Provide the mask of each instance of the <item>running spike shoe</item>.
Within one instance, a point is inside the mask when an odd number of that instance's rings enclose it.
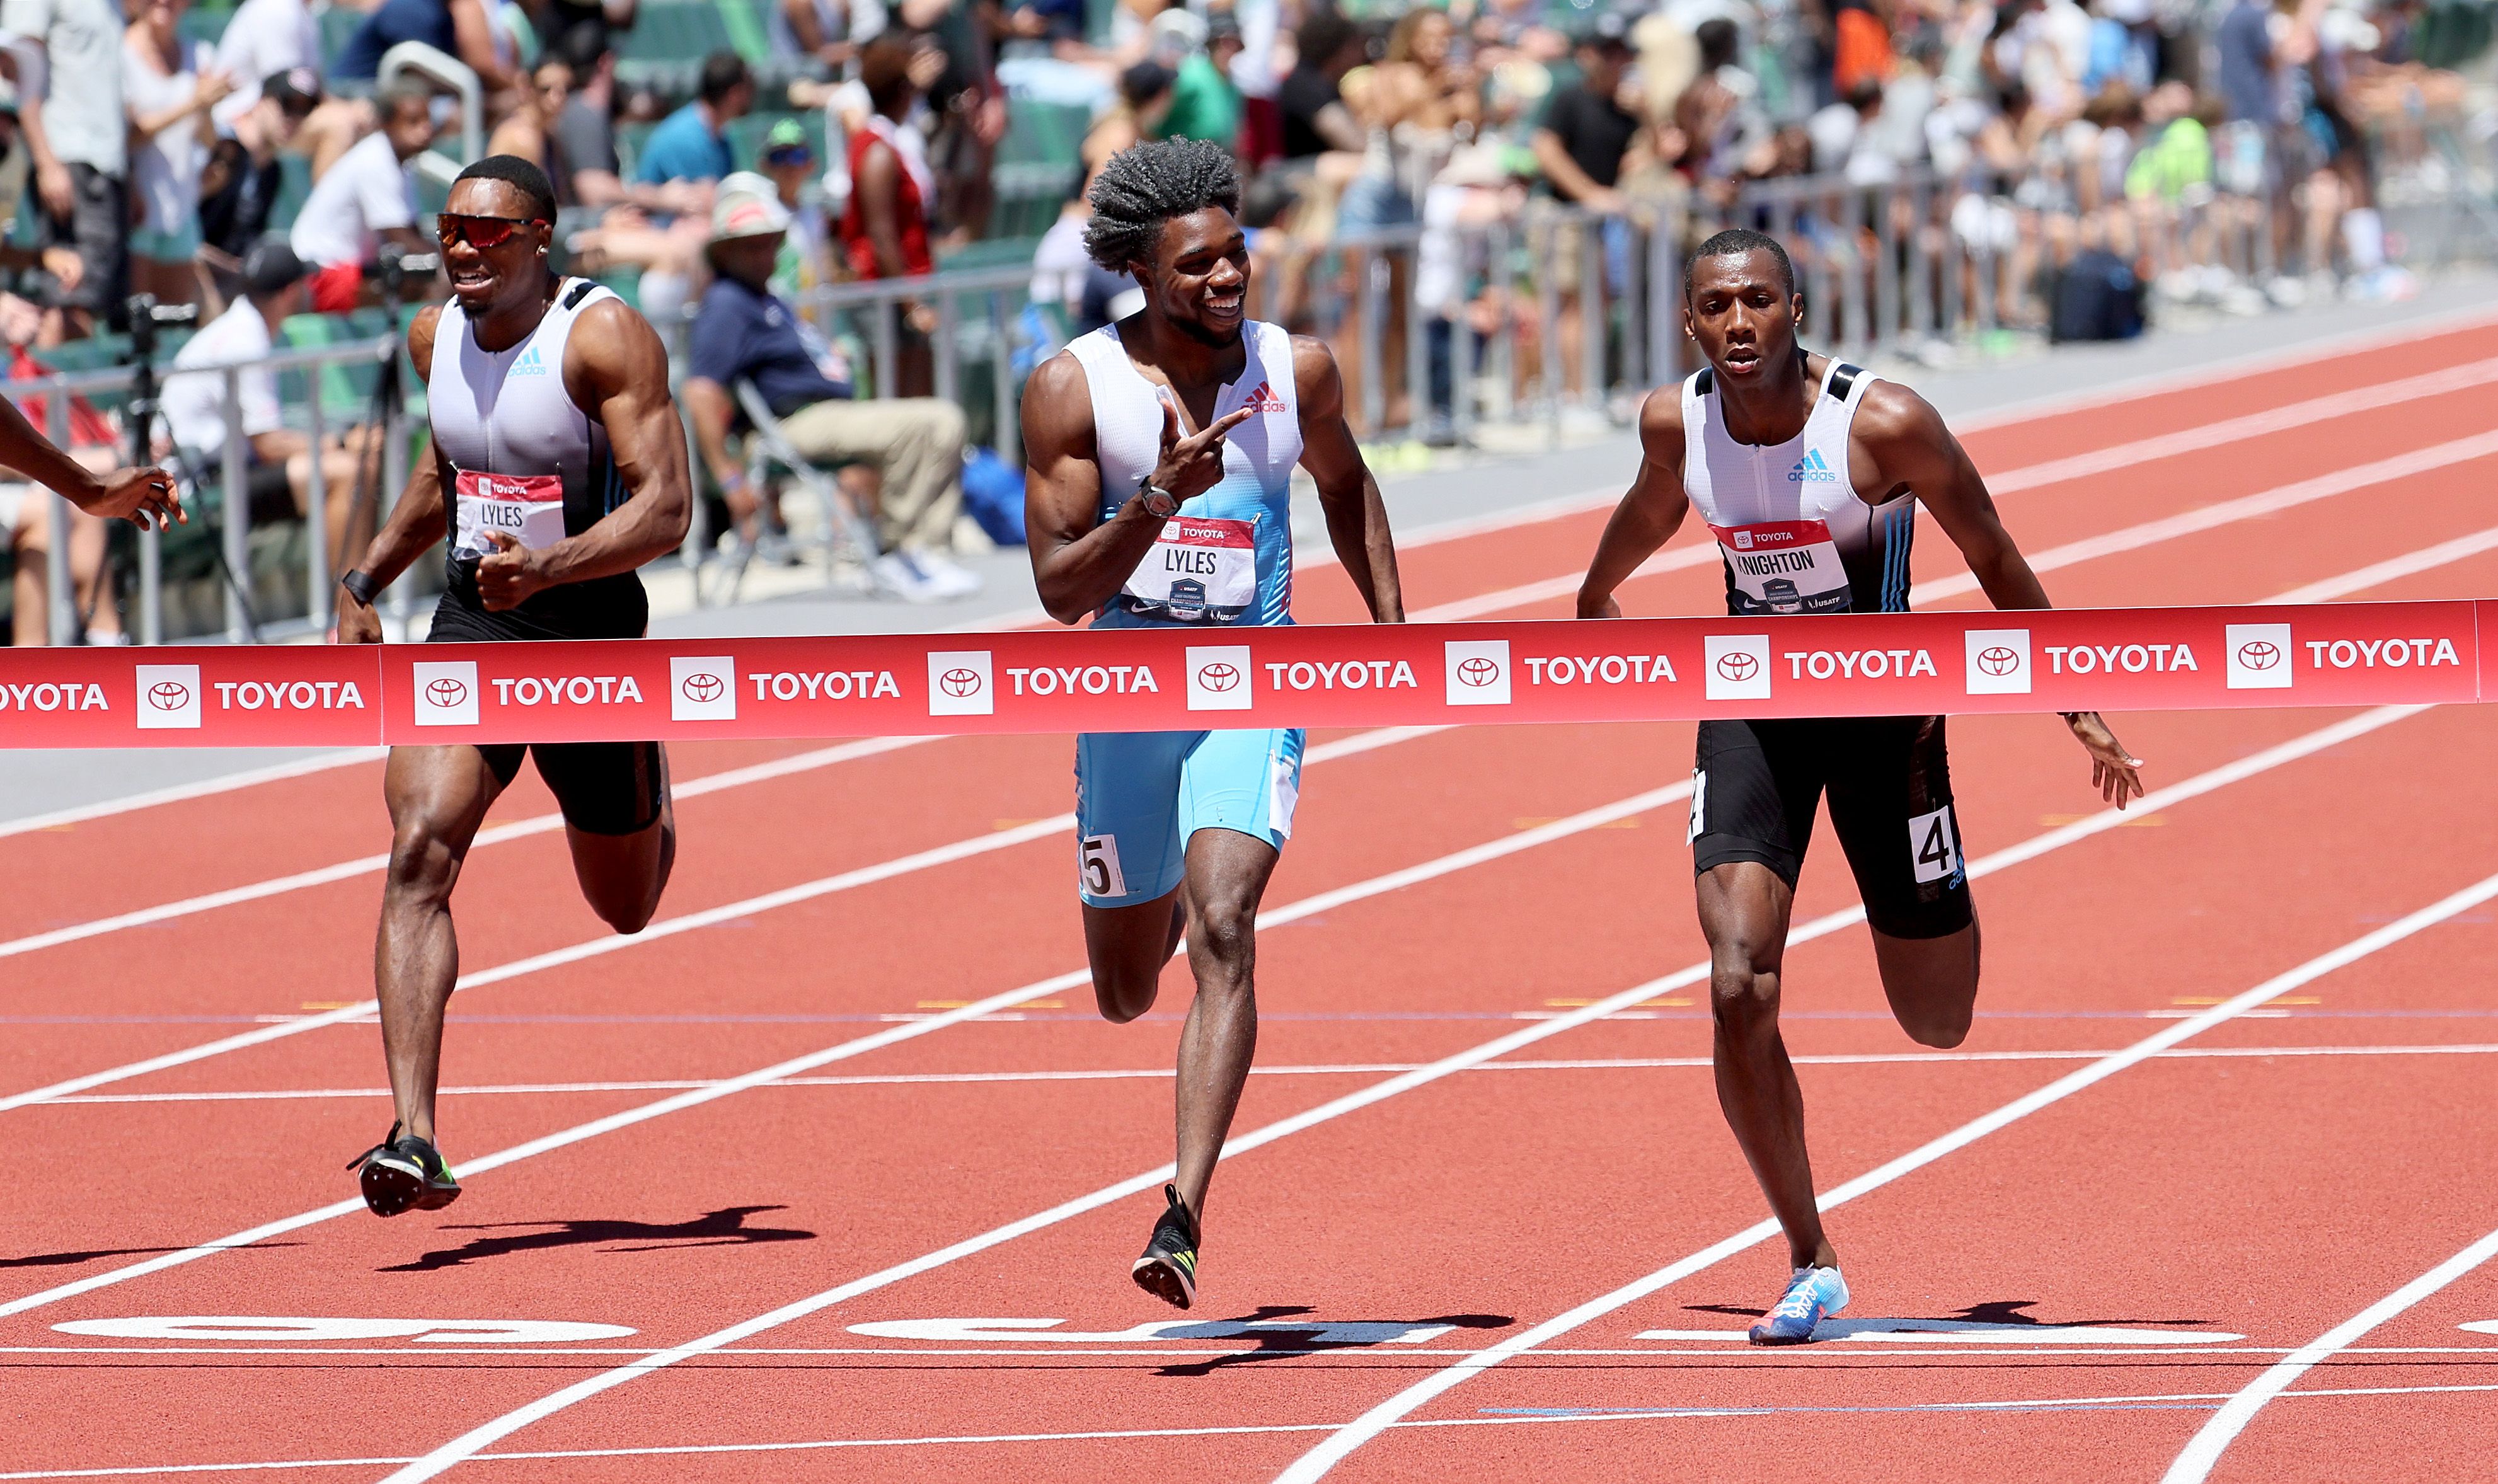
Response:
[[[461,1195],[461,1185],[432,1143],[413,1135],[401,1136],[396,1121],[383,1142],[350,1161],[345,1168],[359,1172],[360,1190],[367,1205],[377,1216],[391,1217],[410,1210],[433,1210],[447,1207]]]
[[[1799,1344],[1809,1341],[1819,1321],[1843,1309],[1849,1300],[1848,1290],[1839,1269],[1832,1267],[1797,1268],[1780,1299],[1761,1322],[1749,1328],[1749,1342],[1758,1345]]]
[[[1140,1288],[1184,1311],[1192,1307],[1195,1293],[1194,1279],[1200,1238],[1197,1224],[1173,1185],[1166,1185],[1167,1209],[1157,1223],[1143,1254],[1134,1264],[1131,1274]]]

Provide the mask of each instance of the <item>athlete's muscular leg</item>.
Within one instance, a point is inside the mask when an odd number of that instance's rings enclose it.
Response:
[[[619,934],[637,934],[654,917],[672,870],[676,838],[664,750],[655,747],[659,813],[650,825],[628,834],[602,834],[580,829],[567,823],[566,833],[578,884],[590,907]]]
[[[1900,938],[1874,931],[1873,939],[1885,992],[1900,1026],[1922,1045],[1947,1049],[1961,1045],[1970,1028],[1980,970],[1980,931],[1974,917],[1967,927],[1941,937],[1923,939]]]
[[[1188,920],[1179,887],[1146,903],[1111,908],[1083,905],[1082,918],[1092,977],[1101,1015],[1114,1023],[1127,1023],[1144,1014],[1155,1002],[1162,971],[1174,953]]]
[[[1190,1212],[1201,1222],[1205,1193],[1251,1066],[1257,1034],[1254,984],[1256,917],[1279,852],[1265,840],[1221,827],[1199,828],[1189,839],[1182,893],[1190,906],[1189,958],[1198,988],[1181,1034],[1176,1074],[1176,1186]]]
[[[1769,867],[1749,860],[1714,866],[1697,879],[1700,922],[1711,947],[1714,1073],[1720,1106],[1789,1242],[1792,1266],[1836,1265],[1837,1259],[1820,1223],[1805,1139],[1801,1092],[1777,1024],[1783,951],[1792,908],[1793,890]]]
[[[432,1141],[434,1137],[433,1113],[444,1009],[458,975],[458,952],[449,904],[466,851],[500,787],[479,749],[467,746],[395,748],[386,766],[385,792],[394,831],[375,949],[375,975],[386,1059],[401,1131]]]

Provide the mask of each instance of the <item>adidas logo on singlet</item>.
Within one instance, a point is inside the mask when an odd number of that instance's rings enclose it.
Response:
[[[1244,409],[1262,412],[1280,412],[1286,410],[1285,404],[1279,396],[1272,391],[1270,381],[1264,381],[1243,400],[1241,405]]]
[[[1819,451],[1815,449],[1808,452],[1807,456],[1787,476],[1788,482],[1837,482],[1838,476],[1829,467]]]
[[[508,375],[515,378],[521,377],[543,376],[547,371],[540,357],[538,345],[532,340],[513,366]]]

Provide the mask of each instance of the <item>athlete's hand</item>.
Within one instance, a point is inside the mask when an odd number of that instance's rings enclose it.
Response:
[[[70,493],[71,501],[88,513],[108,519],[128,519],[143,529],[163,530],[175,522],[187,523],[187,515],[168,474],[162,468],[150,468],[120,470],[98,476],[91,490]]]
[[[1182,438],[1176,407],[1168,400],[1163,401],[1165,414],[1160,455],[1151,482],[1182,501],[1207,491],[1223,477],[1224,436],[1255,412],[1255,408],[1243,407],[1214,421],[1198,433]]]
[[[2130,754],[2115,737],[2098,712],[2076,712],[2067,717],[2069,726],[2093,758],[2093,786],[2101,791],[2102,797],[2122,810],[2146,792],[2137,773],[2143,762]]]
[[[539,566],[539,555],[504,532],[487,532],[484,536],[497,548],[479,562],[475,579],[483,605],[489,611],[504,611],[515,607],[550,583]]]
[[[383,642],[384,633],[381,620],[375,607],[359,601],[342,588],[337,591],[336,642],[341,644],[377,644]]]

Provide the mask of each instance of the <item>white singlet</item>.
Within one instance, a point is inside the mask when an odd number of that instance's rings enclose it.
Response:
[[[629,497],[611,457],[604,427],[575,403],[563,382],[563,359],[569,333],[582,311],[617,294],[587,280],[565,279],[536,329],[513,346],[494,353],[481,348],[458,301],[446,304],[436,324],[427,402],[434,441],[451,467],[455,487],[443,493],[453,508],[452,560],[473,560],[495,549],[484,533],[499,530],[533,550],[585,531]]]
[[[1731,614],[1906,611],[1915,499],[1906,493],[1874,506],[1857,496],[1848,473],[1848,445],[1853,417],[1874,376],[1832,358],[1806,426],[1794,439],[1773,446],[1741,443],[1726,431],[1714,371],[1705,367],[1681,385],[1685,451],[1682,487],[1718,542],[1726,575],[1728,610]]]
[[[1187,500],[1099,620],[1109,627],[1182,624],[1289,624],[1293,561],[1290,515],[1291,476],[1302,453],[1292,335],[1277,325],[1250,321],[1242,327],[1248,359],[1238,379],[1219,389],[1211,413],[1216,420],[1245,406],[1257,412],[1225,435],[1223,479],[1205,492]],[[1167,391],[1137,371],[1112,325],[1074,340],[1070,347],[1085,373],[1094,418],[1101,485],[1100,519],[1107,520],[1132,498],[1159,461]]]

